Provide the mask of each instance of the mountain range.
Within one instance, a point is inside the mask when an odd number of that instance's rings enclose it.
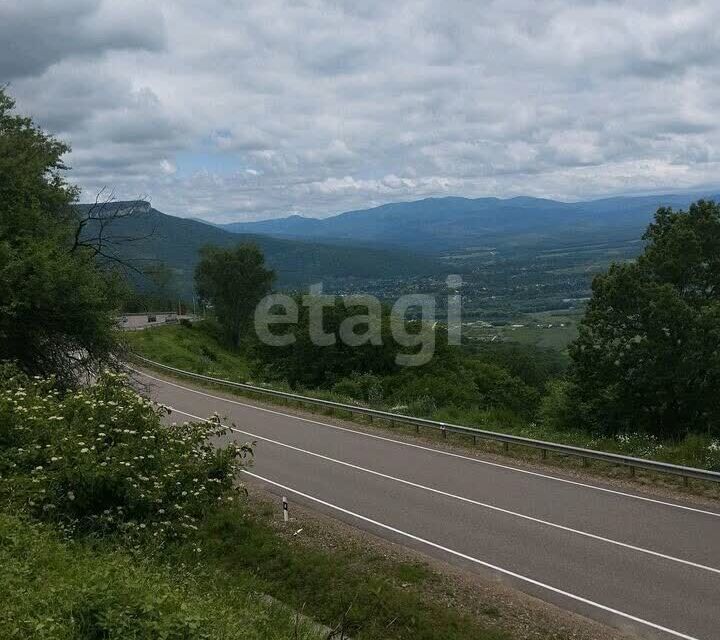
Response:
[[[637,242],[659,205],[681,208],[700,197],[720,199],[714,194],[693,194],[611,198],[571,203],[529,197],[471,199],[458,197],[436,198],[388,204],[369,209],[353,211],[322,219],[293,216],[256,222],[238,222],[222,225],[164,214],[142,201],[117,202],[103,206],[102,215],[111,218],[119,211],[133,211],[132,215],[114,218],[105,233],[117,240],[108,249],[141,270],[162,264],[173,272],[178,294],[188,299],[192,292],[194,270],[199,258],[199,249],[207,244],[225,247],[254,242],[264,253],[267,264],[276,271],[279,288],[303,288],[318,281],[341,283],[341,288],[351,289],[362,281],[434,276],[495,264],[519,255],[532,259],[533,255],[597,244]],[[87,238],[97,234],[97,223],[91,223],[83,230]],[[149,287],[147,279],[137,275],[132,276],[139,288]],[[81,213],[92,205],[77,205]]]
[[[449,270],[446,266],[433,259],[407,251],[361,246],[341,246],[308,240],[287,239],[248,233],[234,233],[194,219],[171,216],[154,209],[146,201],[109,203],[101,208],[101,216],[112,220],[104,231],[108,241],[106,250],[141,270],[162,264],[172,270],[178,292],[188,299],[192,291],[194,270],[199,258],[199,249],[206,245],[228,247],[243,243],[253,243],[261,249],[268,265],[276,271],[278,287],[287,288],[300,288],[316,282],[334,280],[361,280],[431,275]],[[83,230],[86,238],[96,237],[99,223],[91,223]],[[80,212],[86,212],[93,205],[77,205]],[[143,287],[143,277],[135,275],[136,284]],[[123,217],[113,215],[123,211],[133,213]]]
[[[276,237],[384,246],[391,245],[422,252],[443,252],[475,246],[525,247],[558,246],[586,241],[622,237],[639,237],[659,206],[684,207],[701,197],[717,200],[720,196],[713,193],[683,195],[656,195],[633,197],[617,197],[570,203],[530,197],[472,199],[457,197],[430,198],[412,202],[392,203],[369,209],[352,211],[321,219],[294,215],[282,218],[253,222],[233,222],[222,227],[235,233],[263,234]]]

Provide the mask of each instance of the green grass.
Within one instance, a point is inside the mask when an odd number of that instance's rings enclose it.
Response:
[[[129,346],[140,354],[150,359],[193,372],[236,381],[245,382],[250,379],[250,367],[248,361],[238,352],[221,345],[217,337],[216,330],[210,322],[202,322],[190,327],[179,325],[171,325],[123,334]]]
[[[132,553],[115,548],[109,543],[64,542],[49,528],[27,522],[12,516],[0,514],[0,596],[3,612],[0,618],[0,636],[4,639],[105,640],[154,640],[159,637],[168,640],[276,640],[294,638],[309,640],[322,637],[304,621],[296,631],[293,616],[288,609],[261,599],[255,589],[257,581],[247,574],[237,574],[232,581],[218,582],[205,568],[169,564],[160,559]]]
[[[569,345],[578,335],[578,326],[583,314],[583,310],[558,310],[556,311],[537,312],[512,319],[508,325],[487,327],[473,326],[466,329],[466,334],[470,339],[479,337],[488,340],[495,336],[503,340],[562,352],[566,352]],[[521,324],[523,327],[513,327],[512,324]]]
[[[66,640],[118,639],[217,640],[317,639],[328,635],[319,633],[315,620],[359,640],[508,640],[511,635],[488,627],[497,625],[492,615],[484,625],[468,615],[434,602],[422,588],[439,577],[423,564],[398,561],[360,547],[330,551],[291,543],[272,526],[269,512],[244,508],[218,510],[201,528],[197,544],[203,545],[199,555],[189,546],[154,552],[146,548],[132,553],[108,540],[64,541],[49,527],[0,513],[0,600],[4,604],[0,621],[0,637]],[[297,623],[295,612],[302,612],[303,618]]]
[[[292,536],[281,536],[272,525],[272,508],[264,507],[251,512],[228,509],[219,512],[207,522],[202,532],[205,563],[216,570],[218,584],[232,585],[237,576],[251,573],[258,581],[263,591],[299,610],[331,628],[336,628],[341,622],[346,635],[357,640],[464,640],[471,638],[478,640],[502,640],[512,637],[501,631],[484,627],[480,621],[434,601],[422,589],[440,578],[424,564],[403,562],[369,550],[364,546],[344,544],[333,550],[316,548],[293,541]]]
[[[501,333],[504,339],[522,344],[531,345],[542,348],[547,348],[563,352],[567,349],[568,345],[577,337],[577,327],[574,325],[568,326],[538,327],[533,324],[518,328],[504,327]]]

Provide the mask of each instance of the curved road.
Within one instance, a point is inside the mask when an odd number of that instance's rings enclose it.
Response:
[[[231,436],[242,441],[257,440],[256,459],[247,476],[272,490],[407,546],[503,580],[535,596],[645,638],[720,639],[720,511],[613,489],[599,480],[583,483],[552,473],[541,473],[440,450],[414,442],[365,432],[254,405],[239,398],[137,370],[154,399],[172,408],[183,419],[205,419],[215,411],[235,427]]]

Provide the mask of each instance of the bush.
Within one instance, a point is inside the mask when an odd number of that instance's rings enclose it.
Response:
[[[564,431],[576,429],[582,424],[578,403],[574,396],[576,390],[574,385],[571,381],[564,379],[558,379],[550,382],[546,388],[546,393],[542,400],[539,412],[540,421],[544,427],[559,431]]]
[[[162,421],[169,411],[144,399],[128,386],[124,376],[107,373],[94,385],[63,395],[54,387],[54,380],[30,379],[6,366],[0,379],[0,497],[13,508],[22,510],[39,519],[53,521],[69,534],[125,532],[129,537],[148,536],[162,542],[168,539],[185,538],[195,530],[197,521],[218,502],[233,500],[235,473],[252,450],[248,445],[213,446],[211,439],[225,433],[218,421],[164,425]]]
[[[364,374],[357,374],[352,378],[344,378],[333,386],[332,391],[340,395],[345,396],[358,401],[374,404],[380,403],[384,396],[381,377],[366,373]]]
[[[437,405],[435,399],[432,397],[427,395],[423,395],[409,402],[407,406],[407,413],[414,416],[421,417],[431,417],[437,410]]]

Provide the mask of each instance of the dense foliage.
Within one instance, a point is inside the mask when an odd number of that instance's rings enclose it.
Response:
[[[228,445],[218,448],[211,440],[224,432],[217,422],[173,424],[170,429],[161,422],[168,410],[156,406],[137,395],[120,375],[107,373],[95,384],[74,392],[60,393],[52,379],[29,378],[5,366],[0,375],[0,498],[9,507],[55,523],[69,533],[106,533],[121,532],[132,536],[147,535],[159,541],[186,537],[196,529],[196,522],[220,501],[232,500],[234,479],[239,466],[250,450],[247,446]]]
[[[329,387],[344,377],[356,374],[387,374],[399,370],[395,358],[401,350],[393,338],[391,331],[389,308],[380,307],[378,341],[371,340],[369,324],[360,322],[353,333],[359,336],[367,335],[368,339],[361,344],[351,345],[340,339],[340,329],[344,322],[368,313],[368,308],[361,304],[348,304],[338,297],[326,302],[322,312],[322,330],[325,334],[334,336],[333,344],[319,344],[312,338],[310,306],[299,297],[295,301],[298,311],[297,321],[270,328],[271,334],[291,337],[287,345],[282,346],[266,344],[256,337],[252,346],[251,355],[255,361],[255,373],[261,379],[286,381],[292,387]]]
[[[253,314],[258,303],[269,291],[275,277],[274,272],[265,267],[264,256],[254,244],[240,244],[233,248],[225,249],[207,245],[200,252],[201,259],[196,268],[195,279],[198,295],[212,305],[216,318],[224,330],[226,339],[230,344],[237,345],[251,334]]]
[[[55,374],[63,383],[73,383],[80,375],[107,363],[118,346],[113,332],[114,324],[113,312],[117,305],[119,285],[116,279],[98,269],[93,252],[84,247],[75,247],[77,218],[73,205],[79,193],[64,182],[62,157],[70,147],[43,132],[30,119],[13,114],[14,103],[0,87],[0,359],[14,359],[23,370],[32,374]]]
[[[720,206],[714,202],[698,201],[682,212],[661,207],[644,237],[648,246],[635,264],[614,264],[609,271],[594,281],[593,292],[578,338],[570,349],[573,362],[571,384],[566,390],[575,404],[573,411],[589,429],[609,434],[638,431],[664,438],[678,438],[690,433],[720,433],[720,396],[717,392],[720,381]]]

